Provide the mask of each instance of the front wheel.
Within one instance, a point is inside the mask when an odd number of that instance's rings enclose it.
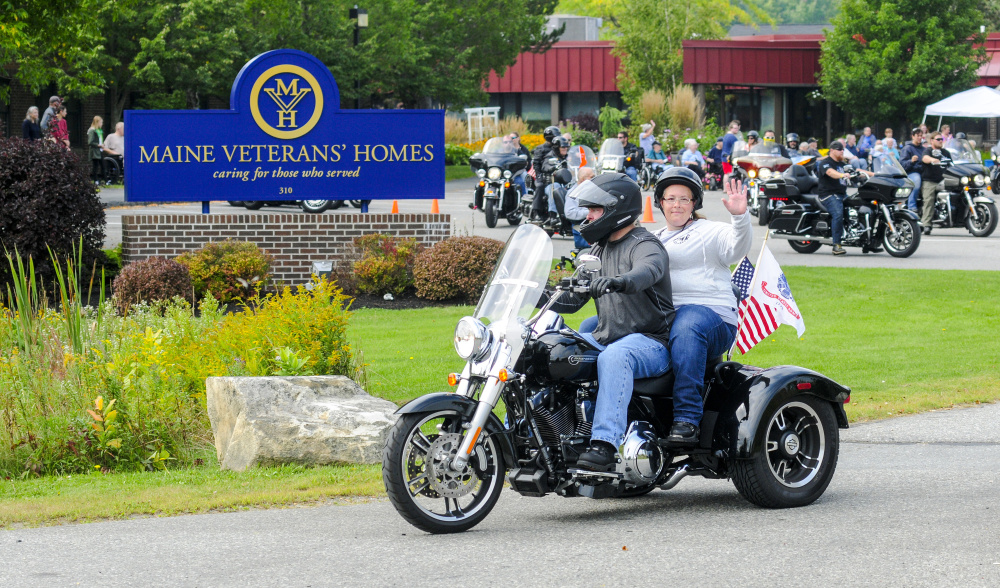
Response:
[[[327,200],[304,200],[300,202],[302,210],[307,213],[323,213],[330,205],[331,201]]]
[[[522,215],[519,209],[507,215],[506,218],[509,225],[514,226],[519,225],[522,219]]]
[[[489,228],[495,228],[497,223],[498,217],[497,204],[496,200],[490,199],[486,199],[484,206],[484,210],[486,225]]]
[[[466,531],[482,521],[494,507],[503,488],[504,461],[497,440],[491,435],[482,435],[466,466],[457,472],[449,467],[462,442],[464,431],[461,427],[464,417],[456,411],[448,410],[432,413],[402,415],[391,430],[383,454],[383,479],[389,498],[401,516],[413,526],[430,533],[450,533]]]
[[[758,197],[758,224],[761,226],[767,226],[770,218],[769,198],[765,197]]]
[[[350,204],[355,208],[359,208],[358,209],[362,208],[362,200],[349,200]]]
[[[893,236],[887,226],[883,234],[883,244],[886,250],[891,256],[902,258],[908,257],[916,251],[919,245],[921,236],[920,228],[917,221],[907,217],[897,217],[894,223],[896,230],[895,236]]]
[[[246,209],[251,210],[258,210],[263,207],[265,201],[244,201],[244,205]]]
[[[767,422],[763,447],[750,459],[738,460],[733,463],[732,478],[737,490],[750,502],[766,508],[786,508],[804,506],[812,503],[822,495],[832,479],[837,464],[839,451],[839,433],[833,408],[830,403],[813,396],[798,395],[781,403]]]
[[[790,240],[789,243],[793,250],[799,253],[806,254],[810,254],[820,249],[821,245],[820,241],[798,241]]]
[[[979,202],[981,203],[975,203],[975,211],[978,219],[974,219],[971,214],[968,215],[965,222],[966,227],[973,236],[980,237],[986,237],[992,234],[996,228],[998,223],[997,208],[994,203]]]

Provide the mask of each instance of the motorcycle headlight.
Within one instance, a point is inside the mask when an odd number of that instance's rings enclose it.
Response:
[[[503,173],[503,177],[508,179],[512,177],[512,172],[509,170],[505,170]]]
[[[759,172],[759,176],[761,180],[766,180],[771,177],[772,173],[772,170],[768,168],[762,168]]]
[[[976,186],[983,186],[985,183],[985,178],[984,176],[980,174],[976,174],[974,177],[974,182]]]
[[[617,165],[615,161],[611,160],[605,160],[603,164],[603,169],[608,170],[613,170],[617,169]]]
[[[967,185],[969,182],[969,178],[967,177],[962,177],[960,181],[962,185]]]
[[[756,178],[757,176],[757,171],[753,169],[752,169],[748,171],[748,176],[751,178]]]
[[[501,169],[497,167],[490,167],[487,175],[490,180],[498,180],[501,176]]]
[[[896,197],[899,198],[904,198],[908,197],[912,189],[906,188],[897,191]]]
[[[487,173],[486,170],[482,169],[480,169],[476,171],[477,175],[477,176],[481,178],[485,177]]]
[[[489,332],[485,325],[476,318],[467,316],[462,318],[456,326],[454,337],[454,344],[456,351],[461,358],[467,360],[475,360],[481,358],[489,348]]]

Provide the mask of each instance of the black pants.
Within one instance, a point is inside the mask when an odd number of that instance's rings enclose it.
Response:
[[[547,182],[536,181],[534,191],[534,195],[532,207],[532,213],[537,214],[538,217],[543,219],[547,218],[548,214],[547,197],[546,199],[545,188]]]
[[[104,179],[104,174],[102,160],[100,159],[91,159],[92,164],[91,177],[92,181],[100,181]]]
[[[705,172],[702,167],[695,163],[691,163],[686,166],[693,171],[698,175],[700,179],[704,179],[705,175]]]

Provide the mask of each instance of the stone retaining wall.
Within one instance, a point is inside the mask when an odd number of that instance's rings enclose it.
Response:
[[[156,256],[172,258],[185,252],[198,249],[207,243],[231,239],[253,242],[274,255],[276,262],[273,278],[293,286],[308,281],[313,261],[333,261],[334,272],[347,269],[355,254],[354,239],[369,232],[414,238],[423,246],[431,246],[451,235],[451,220],[448,214],[303,214],[183,214],[127,215],[122,217],[123,264]]]

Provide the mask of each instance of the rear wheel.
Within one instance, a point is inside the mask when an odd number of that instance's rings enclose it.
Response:
[[[497,223],[498,217],[497,204],[495,199],[486,199],[484,206],[485,221],[488,228],[495,228]]]
[[[829,484],[836,468],[839,451],[839,433],[833,408],[829,402],[812,396],[798,395],[781,403],[768,420],[765,431],[759,431],[765,436],[763,445],[753,458],[734,461],[732,471],[734,484],[741,495],[754,504],[768,508],[785,508],[809,505],[821,496]]]
[[[972,235],[979,237],[986,237],[993,233],[997,226],[998,221],[997,208],[994,203],[975,203],[974,205],[976,214],[978,218],[974,219],[971,214],[966,218],[965,225]]]
[[[324,200],[303,200],[301,203],[301,207],[304,212],[311,213],[323,213],[329,206],[332,201]]]
[[[498,443],[492,435],[481,435],[467,465],[457,472],[449,467],[463,440],[462,415],[454,411],[447,410],[434,413],[402,415],[391,430],[383,454],[383,479],[389,498],[402,517],[416,527],[430,533],[453,533],[468,530],[483,520],[495,505],[503,488],[504,461]]]
[[[509,225],[514,226],[519,225],[522,219],[522,215],[519,209],[507,215],[506,219]]]
[[[246,209],[253,210],[258,210],[262,208],[265,203],[262,201],[244,201],[244,205]]]
[[[359,210],[362,206],[362,200],[349,200],[350,204],[355,208],[359,208]]]
[[[810,254],[820,249],[821,245],[820,241],[798,241],[790,240],[789,244],[796,252],[804,254]]]
[[[766,197],[758,197],[758,222],[760,226],[767,226],[770,216],[769,199]]]
[[[344,200],[330,200],[332,201],[327,201],[329,202],[329,206],[328,208],[332,210],[341,208],[344,204]]]
[[[921,236],[920,228],[917,221],[907,217],[897,217],[894,221],[896,232],[894,237],[886,226],[883,236],[883,244],[886,250],[891,256],[902,258],[908,257],[916,251],[919,245]]]

